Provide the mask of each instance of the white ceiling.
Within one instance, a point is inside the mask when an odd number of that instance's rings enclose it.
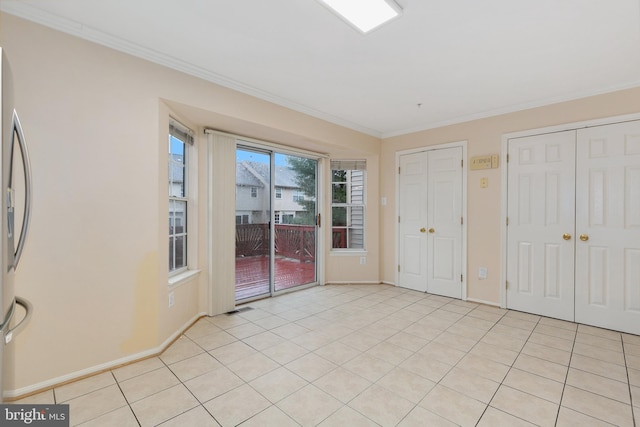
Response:
[[[396,0],[404,8],[403,16],[364,36],[313,0],[1,0],[0,10],[85,38],[276,103],[380,138],[640,85],[640,0]]]

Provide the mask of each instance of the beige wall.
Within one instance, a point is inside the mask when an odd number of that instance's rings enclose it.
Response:
[[[396,137],[383,140],[380,161],[381,197],[387,197],[389,203],[381,209],[380,233],[381,239],[381,280],[388,283],[395,283],[396,277],[395,261],[396,241],[394,220],[396,216],[395,209],[396,151],[466,140],[468,141],[467,152],[468,158],[481,155],[501,153],[502,136],[507,133],[607,117],[640,112],[640,87],[629,90],[621,91],[488,118]],[[500,300],[500,274],[501,226],[500,222],[501,208],[501,168],[481,171],[468,171],[468,192],[467,207],[468,245],[467,256],[468,298],[498,304]],[[482,281],[477,279],[479,267],[488,267],[488,278]],[[479,180],[483,177],[488,178],[488,188],[480,188]],[[504,167],[503,158],[500,167]]]
[[[367,157],[371,165],[369,199],[377,201],[380,140],[67,35],[5,14],[0,16],[0,45],[5,49],[13,69],[16,100],[30,148],[34,189],[32,226],[16,280],[17,293],[31,301],[36,309],[30,324],[15,341],[16,360],[14,382],[7,388],[21,394],[156,351],[208,307],[207,226],[206,138],[202,128],[208,127],[325,153],[337,158]],[[175,289],[175,306],[168,309],[166,165],[166,143],[169,113],[197,130],[198,198],[196,204],[198,215],[195,267],[203,270],[197,278]],[[369,258],[367,268],[360,267],[358,257],[326,258],[327,280],[336,277],[334,271],[350,271],[349,280],[378,282],[378,206],[374,202],[368,212]]]

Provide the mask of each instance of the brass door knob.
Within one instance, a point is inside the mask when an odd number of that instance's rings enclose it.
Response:
[[[564,233],[566,234],[562,234],[564,235],[562,236],[564,240],[570,240],[572,236],[570,235],[572,234]]]
[[[585,241],[585,242],[589,240],[589,236],[586,234],[581,234],[579,237],[581,241]]]
[[[428,233],[434,233],[435,231],[435,229],[434,228],[430,228],[428,231],[430,232]]]
[[[424,227],[420,229],[421,234],[422,233],[425,233],[426,231],[426,230]]]

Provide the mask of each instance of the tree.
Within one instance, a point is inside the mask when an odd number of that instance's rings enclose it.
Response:
[[[305,200],[299,200],[297,203],[302,206],[305,212],[301,215],[297,215],[294,219],[294,223],[306,225],[314,225],[316,221],[316,169],[317,161],[310,159],[291,156],[287,156],[287,162],[290,168],[294,171],[296,183],[305,196]]]

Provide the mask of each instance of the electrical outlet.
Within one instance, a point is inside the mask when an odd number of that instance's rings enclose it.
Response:
[[[485,267],[480,267],[478,273],[478,277],[480,280],[484,280],[487,279],[487,268]]]
[[[170,292],[168,295],[168,307],[172,307],[174,304],[174,292]]]
[[[360,257],[360,264],[362,265],[366,265],[366,257]]]

